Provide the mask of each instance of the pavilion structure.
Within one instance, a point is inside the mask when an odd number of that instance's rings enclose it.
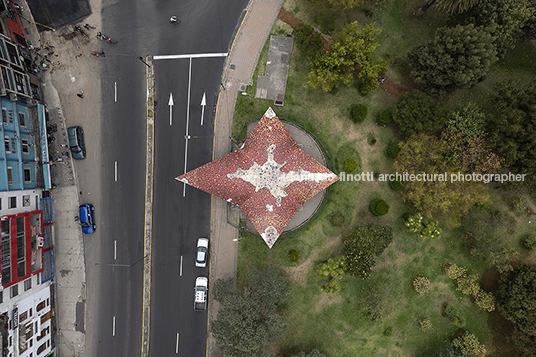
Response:
[[[176,178],[178,180],[207,192],[236,205],[242,209],[266,243],[271,248],[299,207],[338,180],[338,176],[319,163],[299,148],[272,109],[268,108],[241,148],[222,157]]]

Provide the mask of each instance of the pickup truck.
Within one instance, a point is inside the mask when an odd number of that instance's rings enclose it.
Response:
[[[197,277],[195,284],[195,290],[194,311],[205,311],[206,309],[207,302],[208,282],[208,278],[204,277]]]

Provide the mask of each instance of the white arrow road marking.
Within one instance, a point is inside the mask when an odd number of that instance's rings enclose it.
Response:
[[[201,121],[201,125],[203,125],[204,110],[206,105],[206,95],[205,95],[206,93],[204,92],[201,103],[202,109]]]
[[[170,127],[172,124],[172,110],[174,103],[172,95],[172,93],[170,93],[169,101],[168,102],[170,113],[169,112],[170,122]]]

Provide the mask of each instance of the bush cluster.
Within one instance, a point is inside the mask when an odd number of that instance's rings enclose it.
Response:
[[[345,166],[344,164],[345,170],[345,172],[350,173],[351,173],[357,169],[358,165],[358,163],[352,158],[347,158],[345,161]]]
[[[465,319],[464,319],[460,316],[458,316],[459,314],[455,307],[447,303],[444,303],[442,313],[443,316],[446,316],[453,325],[459,328],[463,328],[465,325]]]
[[[478,282],[479,279],[478,275],[467,275],[467,269],[465,268],[459,267],[455,264],[452,265],[448,264],[445,269],[448,276],[450,278],[456,282],[456,290],[460,291],[464,294],[469,295],[473,298],[476,305],[486,311],[491,312],[495,310],[495,298],[492,293],[482,290]]]
[[[384,200],[380,199],[376,199],[375,201],[374,199],[370,205],[370,209],[373,214],[377,216],[381,216],[387,214],[389,210],[389,206]]]
[[[356,122],[360,122],[364,121],[368,113],[368,110],[366,106],[362,104],[355,104],[351,106],[350,111],[350,115],[352,119]]]
[[[405,223],[406,227],[412,232],[420,232],[420,238],[440,238],[442,229],[438,227],[438,222],[432,218],[424,219],[421,213],[416,214],[408,217]]]
[[[379,112],[377,120],[379,120],[376,122],[380,125],[386,126],[390,124],[392,119],[391,114],[389,111],[385,110]]]

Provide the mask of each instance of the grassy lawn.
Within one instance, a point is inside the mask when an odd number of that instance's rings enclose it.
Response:
[[[367,356],[428,356],[437,353],[460,329],[442,315],[442,306],[447,303],[453,306],[465,323],[464,329],[476,335],[493,356],[513,355],[505,338],[510,328],[497,312],[489,313],[480,309],[466,296],[455,290],[454,284],[444,273],[443,264],[455,263],[468,269],[469,274],[480,274],[482,287],[495,293],[498,274],[485,260],[472,260],[465,233],[474,229],[478,214],[469,214],[458,228],[443,227],[441,239],[421,239],[404,226],[402,215],[415,211],[402,200],[401,192],[391,190],[388,183],[376,180],[372,182],[338,182],[332,186],[327,203],[315,221],[295,235],[278,241],[270,250],[262,240],[244,234],[239,242],[238,277],[239,285],[252,267],[280,269],[288,276],[292,293],[285,309],[290,323],[288,334],[272,347],[281,357],[316,348],[328,356],[344,357]],[[270,105],[278,116],[300,124],[319,137],[333,159],[335,173],[343,172],[345,159],[352,157],[359,165],[355,172],[393,173],[393,160],[385,156],[386,144],[402,140],[394,126],[382,127],[375,124],[377,114],[396,102],[396,98],[379,89],[363,97],[354,86],[343,86],[330,94],[307,88],[309,66],[306,58],[295,47],[291,59],[284,107],[274,107],[274,102],[238,95],[233,122],[233,135],[237,135],[244,125],[260,118]],[[423,18],[413,18],[412,13],[424,0],[395,1],[385,0],[370,8],[367,18],[362,9],[349,12],[341,17],[313,8],[306,0],[287,0],[283,6],[297,17],[329,34],[340,28],[349,21],[374,22],[383,29],[378,55],[392,61],[386,76],[403,83],[410,83],[405,55],[409,49],[432,38],[437,27],[444,25],[447,16],[431,8]],[[319,290],[323,280],[314,271],[316,265],[343,252],[342,238],[353,226],[377,222],[392,227],[395,239],[381,256],[376,258],[377,264],[370,278],[365,280],[343,277],[341,291],[331,295]],[[456,92],[448,101],[452,109],[471,100],[486,106],[494,84],[505,78],[518,78],[526,82],[536,74],[536,48],[523,42],[502,61],[495,64],[485,80],[472,88]],[[500,234],[518,250],[521,260],[535,263],[536,255],[524,250],[519,243],[522,235],[532,232],[536,217],[527,215],[526,207],[536,212],[536,195],[521,189],[490,189],[491,202],[484,209],[499,210],[509,217],[509,223]],[[349,116],[350,105],[362,103],[368,107],[368,116],[363,123],[354,123]],[[381,217],[374,217],[369,209],[370,201],[382,197],[390,206],[389,214]],[[264,74],[269,38],[262,52],[248,93],[254,97],[258,75]],[[420,294],[413,290],[412,281],[417,276],[427,276],[432,284],[431,292]],[[292,30],[278,19],[272,29],[271,34],[282,35]],[[343,225],[333,227],[329,217],[337,212],[343,215]],[[419,324],[420,319],[430,319],[432,330],[424,333]],[[293,263],[287,259],[289,250],[299,251],[299,263]],[[374,320],[369,318],[371,311],[382,311],[383,318]],[[521,208],[509,208],[515,199]],[[375,137],[376,143],[369,144],[368,137]],[[244,133],[238,140],[245,140]]]

